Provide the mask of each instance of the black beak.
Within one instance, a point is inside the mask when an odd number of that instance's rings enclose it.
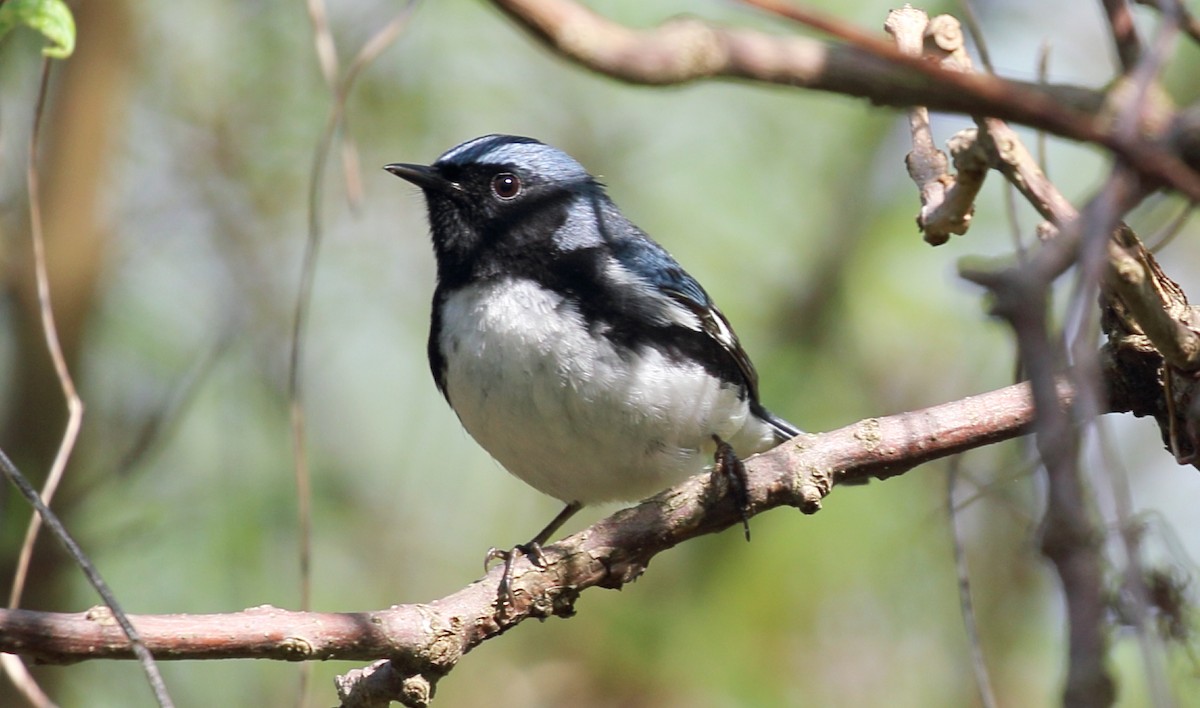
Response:
[[[425,190],[444,192],[461,191],[460,185],[443,177],[439,172],[430,166],[402,163],[393,163],[384,166],[385,170],[396,176],[406,180]]]

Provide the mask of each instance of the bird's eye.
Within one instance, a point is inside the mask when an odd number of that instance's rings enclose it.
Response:
[[[519,178],[514,174],[505,172],[497,174],[492,180],[491,184],[491,188],[494,194],[499,198],[505,200],[509,200],[514,198],[520,193],[522,186]]]

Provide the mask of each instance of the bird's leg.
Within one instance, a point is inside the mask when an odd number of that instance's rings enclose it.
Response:
[[[728,484],[729,493],[738,508],[743,525],[746,540],[750,542],[748,480],[746,471],[743,463],[729,444],[715,434],[712,437],[716,444],[716,450],[714,454],[714,466],[712,472],[713,477],[723,476]]]
[[[580,502],[570,502],[531,541],[516,546],[509,550],[502,550],[494,547],[489,549],[485,557],[484,567],[486,571],[492,561],[499,559],[504,560],[504,569],[498,589],[498,594],[501,601],[506,602],[511,606],[515,606],[511,585],[514,560],[518,552],[525,555],[537,568],[545,568],[546,560],[541,547],[568,520],[583,507]]]

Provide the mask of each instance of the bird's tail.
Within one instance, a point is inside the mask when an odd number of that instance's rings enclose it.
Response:
[[[752,412],[770,425],[776,434],[777,442],[782,443],[799,435],[804,432],[791,423],[777,416],[766,409],[759,404],[755,404]]]
[[[775,415],[758,404],[754,404],[753,413],[769,424],[773,429],[777,438],[777,444],[781,444],[799,435],[803,432],[791,423]],[[838,482],[839,485],[850,485],[855,486],[867,484],[871,478],[857,478],[853,479],[844,479]]]

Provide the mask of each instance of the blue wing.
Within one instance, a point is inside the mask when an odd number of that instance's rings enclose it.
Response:
[[[646,236],[621,238],[611,244],[613,254],[621,265],[647,283],[660,290],[669,293],[691,309],[713,307],[711,299],[698,282],[685,271],[665,249]]]
[[[758,401],[758,377],[753,365],[729,323],[699,283],[681,267],[667,251],[635,227],[630,225],[636,235],[610,241],[613,256],[625,269],[651,288],[683,306],[697,318],[700,330],[734,361],[745,380],[753,401]]]

